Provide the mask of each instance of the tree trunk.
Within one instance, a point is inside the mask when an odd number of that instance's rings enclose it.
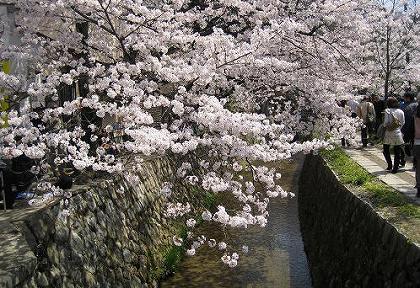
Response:
[[[387,27],[386,38],[386,69],[385,74],[384,93],[385,98],[386,100],[389,96],[389,85],[391,73],[390,52],[390,43],[391,29],[388,25]]]
[[[85,134],[82,138],[82,140],[91,145],[91,149],[97,149],[92,144],[90,139],[92,134],[88,126],[91,124],[100,125],[102,120],[96,116],[96,111],[90,108],[85,107],[81,109],[81,117],[80,121],[81,127],[84,130]],[[79,76],[78,85],[78,90],[80,98],[86,98],[89,92],[88,85],[88,77],[85,73]],[[80,22],[76,24],[76,31],[83,35],[82,42],[86,42],[88,40],[89,32],[89,22]],[[79,56],[85,60],[85,65],[88,65],[88,52],[82,51]]]

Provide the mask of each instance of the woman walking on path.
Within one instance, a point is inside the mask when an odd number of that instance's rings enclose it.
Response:
[[[401,156],[401,145],[404,144],[403,135],[401,131],[402,124],[404,126],[405,120],[403,111],[399,108],[399,104],[396,98],[390,96],[387,100],[387,104],[388,108],[384,111],[384,121],[385,133],[383,141],[383,153],[388,166],[385,170],[392,170],[392,173],[397,173],[400,162]],[[390,146],[394,146],[394,166],[392,163],[390,152]]]
[[[416,159],[420,159],[420,105],[418,105],[416,109],[415,117],[414,118],[414,142],[413,149],[414,155]],[[417,191],[416,197],[420,197],[420,165],[416,165],[415,168],[416,185]]]

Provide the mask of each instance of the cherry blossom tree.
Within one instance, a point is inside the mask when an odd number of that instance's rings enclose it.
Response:
[[[365,53],[367,70],[371,69],[368,73],[372,75],[372,86],[378,91],[382,90],[386,98],[391,94],[400,92],[404,89],[414,89],[418,82],[418,71],[420,41],[419,10],[415,1],[378,1],[372,4],[372,8],[366,12],[367,18],[369,19],[372,38],[367,44]]]
[[[36,161],[32,171],[43,177],[58,176],[63,167],[71,168],[80,174],[107,173],[123,175],[135,183],[135,170],[142,158],[153,156],[174,156],[181,162],[173,181],[182,181],[213,193],[229,193],[236,201],[235,208],[220,206],[214,211],[200,211],[202,218],[226,226],[246,228],[251,225],[266,226],[269,198],[293,196],[278,185],[281,171],[266,167],[264,162],[288,159],[300,152],[308,153],[329,145],[333,139],[354,134],[354,121],[337,104],[337,100],[346,99],[354,87],[367,82],[363,69],[363,51],[369,32],[363,12],[370,1],[328,0],[324,1],[230,0],[174,0],[158,1],[124,0],[16,0],[15,5],[19,8],[18,25],[22,36],[20,46],[0,45],[0,58],[20,57],[28,61],[29,75],[7,75],[0,72],[0,85],[8,88],[10,110],[3,114],[6,124],[0,131],[0,156],[7,159],[24,155]],[[160,192],[168,197],[167,217],[187,216],[192,209],[189,203],[181,203],[171,191],[174,184],[167,182]],[[223,240],[201,235],[190,239],[187,253],[192,256],[204,242],[221,250],[232,249]],[[45,182],[41,187],[47,192],[42,199],[64,194],[56,187]],[[230,266],[236,266],[239,255],[229,250],[223,254],[222,261]],[[31,99],[32,110],[17,109],[22,99]],[[196,223],[191,217],[185,224],[192,230]],[[182,246],[182,239],[174,237],[174,244]],[[251,181],[243,177],[244,173],[251,173]]]

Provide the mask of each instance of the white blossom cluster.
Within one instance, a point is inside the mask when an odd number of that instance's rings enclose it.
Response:
[[[0,86],[7,89],[10,110],[1,116],[0,143],[0,156],[9,160],[23,154],[36,161],[40,177],[47,170],[70,166],[79,173],[103,172],[122,175],[133,185],[139,181],[134,175],[143,158],[168,155],[181,160],[173,179],[162,186],[159,193],[167,199],[166,217],[184,217],[191,234],[197,222],[190,214],[195,211],[190,203],[182,203],[185,198],[173,192],[173,186],[179,182],[198,187],[212,193],[227,193],[236,201],[234,209],[222,204],[213,210],[200,211],[203,220],[215,222],[223,227],[246,228],[252,225],[266,226],[268,219],[269,198],[294,196],[282,189],[280,175],[276,169],[265,167],[264,162],[288,159],[300,152],[309,153],[328,146],[334,139],[354,134],[356,122],[349,117],[348,112],[337,105],[337,100],[349,98],[349,93],[367,81],[363,71],[361,52],[369,35],[368,22],[363,13],[370,7],[368,0],[316,0],[309,3],[272,0],[136,1],[50,0],[46,1],[16,0],[22,47],[11,47],[0,44],[0,58],[25,57],[31,67],[27,78],[0,73]],[[192,243],[186,253],[192,256],[204,242],[223,251],[229,248],[226,242],[203,238],[198,240],[173,238],[174,245],[180,246]],[[226,252],[221,260],[229,266],[236,266],[240,254]],[[20,111],[15,104],[25,98],[35,100],[31,111]],[[74,91],[72,98],[62,96],[65,89]],[[80,30],[80,24],[86,24],[86,30]]]
[[[191,207],[189,203],[183,204],[178,202],[176,203],[168,203],[166,208],[165,215],[167,217],[173,218],[182,216],[190,212],[191,211]]]

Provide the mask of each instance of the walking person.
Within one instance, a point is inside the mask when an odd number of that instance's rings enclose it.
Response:
[[[375,109],[373,104],[368,96],[365,96],[362,100],[360,104],[357,108],[357,115],[361,120],[362,118],[363,125],[362,123],[361,133],[362,143],[363,147],[367,147],[368,142],[373,143],[372,139],[372,135],[375,128],[375,124],[376,116]]]
[[[356,118],[357,116],[357,111],[359,104],[359,102],[352,98],[347,101],[347,104],[350,108],[351,112],[351,116],[352,118]]]
[[[405,103],[402,110],[403,110],[405,119],[405,124],[403,125],[401,130],[403,134],[403,138],[404,142],[401,160],[401,167],[404,167],[406,162],[405,160],[405,156],[411,156],[411,152],[413,144],[413,136],[411,132],[414,129],[410,129],[410,125],[414,122],[412,121],[416,111],[418,103],[415,100],[416,93],[410,91],[406,91],[404,95],[404,101]]]
[[[389,97],[387,100],[387,108],[384,113],[384,122],[385,132],[383,142],[383,154],[388,165],[386,170],[391,170],[393,174],[398,172],[401,156],[401,145],[404,144],[403,136],[401,131],[401,127],[405,124],[404,112],[399,108],[399,103],[397,99],[393,97]],[[394,158],[394,166],[392,163],[390,152],[390,146],[393,146],[395,155]]]
[[[342,108],[342,111],[345,112],[347,111],[345,110],[349,110],[349,107],[345,104],[347,104],[347,101],[346,100],[342,100],[338,102],[337,101],[337,105]],[[342,147],[346,147],[346,145],[349,146],[349,144],[347,140],[346,141],[345,137],[342,137],[341,140],[341,145]]]
[[[380,124],[383,123],[383,119],[382,119],[386,104],[385,100],[381,99],[380,99],[378,95],[372,95],[371,98],[374,106],[376,118],[375,127],[375,132],[376,132]]]
[[[414,140],[413,150],[415,158],[420,159],[420,154],[420,105],[418,105],[414,116]],[[417,191],[416,197],[420,197],[420,165],[416,165],[415,168],[416,185]]]

